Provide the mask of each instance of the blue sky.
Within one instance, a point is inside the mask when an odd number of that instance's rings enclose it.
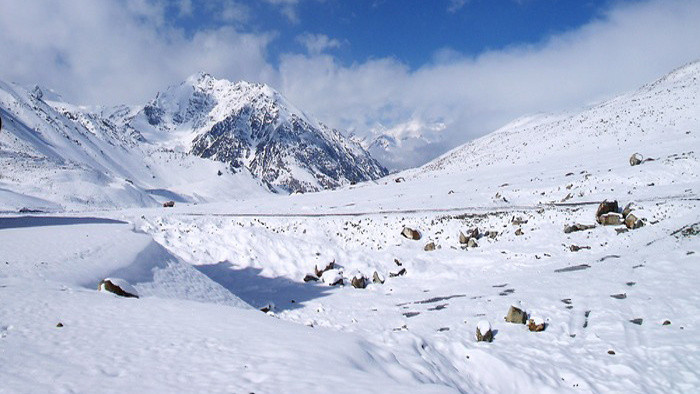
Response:
[[[220,78],[267,83],[285,95],[293,104],[327,124],[370,141],[382,134],[395,140],[401,154],[383,159],[393,169],[420,165],[451,148],[488,133],[517,118],[535,113],[575,110],[642,86],[689,62],[700,59],[700,0],[689,0],[297,0],[0,0],[0,80],[52,88],[72,103],[112,105],[121,104],[143,105],[164,89],[202,70]]]
[[[469,1],[449,0],[311,0],[271,2],[256,0],[228,4],[239,10],[234,18],[221,18],[222,8],[193,1],[187,14],[182,14],[179,1],[171,1],[169,12],[172,23],[185,29],[190,35],[199,30],[224,25],[234,25],[249,31],[278,33],[268,48],[269,61],[278,63],[282,54],[305,51],[298,37],[307,34],[324,35],[333,41],[333,48],[328,48],[341,63],[349,64],[374,58],[393,57],[413,68],[417,68],[453,51],[466,55],[475,56],[487,50],[494,50],[514,45],[538,43],[553,35],[574,29],[598,17],[611,6],[611,0],[585,0],[577,1],[555,0],[473,0]],[[639,0],[620,0],[616,3],[629,3]]]

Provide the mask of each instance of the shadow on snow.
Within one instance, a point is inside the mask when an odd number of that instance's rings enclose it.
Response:
[[[271,278],[260,275],[261,269],[249,267],[243,268],[237,268],[227,260],[214,264],[193,266],[198,270],[240,298],[254,307],[258,308],[265,307],[269,302],[275,305],[275,311],[289,310],[302,307],[303,303],[326,296],[334,288],[313,283],[298,282],[282,277]]]

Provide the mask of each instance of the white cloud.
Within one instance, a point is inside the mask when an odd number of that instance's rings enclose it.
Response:
[[[304,33],[296,37],[296,41],[303,45],[306,49],[308,53],[313,55],[317,55],[329,49],[337,48],[341,46],[341,42],[339,40],[330,38],[326,35],[320,34]]]
[[[458,56],[452,51],[436,56],[434,62],[412,71],[402,63],[389,59],[378,59],[348,66],[342,65],[328,55],[307,56],[295,55],[284,57],[280,66],[281,88],[291,100],[334,126],[349,129],[361,135],[381,124],[389,129],[410,119],[417,119],[426,124],[444,123],[447,127],[438,134],[426,128],[431,141],[420,154],[413,152],[405,158],[404,166],[420,164],[445,150],[487,133],[517,117],[530,113],[558,111],[575,108],[639,87],[686,63],[700,58],[700,2],[689,0],[651,1],[615,6],[599,18],[576,30],[554,36],[539,44],[513,47],[487,52],[475,57]]]
[[[0,79],[29,84],[38,83],[55,89],[68,99],[80,103],[142,103],[154,96],[155,92],[198,71],[207,71],[218,77],[266,82],[281,90],[295,104],[328,124],[367,136],[373,130],[400,130],[405,124],[411,124],[411,148],[396,166],[417,165],[450,148],[482,135],[523,114],[572,109],[642,85],[687,62],[700,58],[700,2],[692,0],[655,0],[614,5],[599,18],[578,29],[551,37],[540,44],[511,47],[468,57],[446,47],[436,52],[431,63],[414,70],[395,59],[381,58],[345,65],[322,50],[338,46],[331,38],[320,35],[309,38],[308,54],[284,54],[275,67],[266,60],[268,44],[276,36],[272,33],[244,33],[230,26],[199,31],[190,36],[165,21],[165,1],[49,0],[24,1],[0,0]],[[272,0],[283,6],[294,6],[298,0]],[[416,125],[423,127],[424,138],[415,138]]]
[[[28,1],[0,0],[0,66],[0,79],[29,84],[38,83],[55,89],[76,102],[114,104],[122,102],[133,103],[143,102],[160,89],[184,79],[187,75],[204,70],[219,76],[235,79],[270,79],[275,70],[265,61],[265,51],[272,34],[245,34],[228,27],[200,31],[190,36],[164,22],[165,8],[164,3],[141,0],[124,2],[100,0]]]

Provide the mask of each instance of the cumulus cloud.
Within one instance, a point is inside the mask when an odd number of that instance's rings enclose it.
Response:
[[[384,132],[408,150],[392,157],[391,166],[398,168],[420,164],[451,148],[489,132],[519,116],[536,112],[551,112],[576,108],[647,83],[683,64],[700,58],[700,2],[689,0],[652,0],[628,3],[615,3],[601,16],[578,29],[549,37],[540,43],[493,50],[471,57],[449,48],[439,49],[430,63],[414,69],[394,58],[375,58],[346,65],[325,51],[341,44],[322,34],[298,38],[306,46],[307,52],[282,54],[275,66],[267,60],[269,43],[276,37],[276,32],[244,32],[234,23],[186,34],[165,19],[167,2],[142,0],[111,1],[103,0],[26,1],[0,0],[0,79],[29,84],[39,83],[57,90],[68,99],[80,103],[143,103],[164,87],[178,82],[196,71],[207,71],[218,77],[234,80],[245,79],[269,83],[284,93],[294,104],[329,124],[368,138]],[[282,6],[295,6],[299,0],[267,0]]]
[[[281,89],[298,105],[337,127],[345,128],[361,135],[381,124],[389,129],[415,118],[426,124],[446,124],[445,128],[435,132],[426,127],[427,142],[421,154],[411,153],[397,168],[420,164],[450,148],[487,133],[517,117],[530,113],[559,111],[576,108],[640,86],[657,78],[677,67],[700,58],[700,4],[696,1],[652,1],[615,6],[595,20],[576,30],[553,36],[537,45],[525,45],[490,51],[475,57],[466,57],[449,50],[449,56],[437,56],[434,62],[414,70],[399,62],[389,59],[376,59],[346,67],[328,55],[309,56],[293,55],[285,57],[280,65]]]
[[[235,79],[270,79],[275,70],[265,60],[266,48],[273,34],[245,34],[230,26],[198,31],[189,35],[165,22],[166,3],[142,0],[115,1],[97,0],[66,0],[58,2],[48,0],[26,1],[0,0],[0,78],[26,84],[39,83],[59,91],[66,97],[80,103],[96,103],[109,104],[141,102],[163,87],[177,82],[198,71],[208,71],[219,76]]]
[[[303,45],[306,49],[308,53],[313,55],[317,55],[329,49],[341,47],[341,43],[338,39],[333,39],[323,34],[319,34],[305,33],[296,37],[296,41]]]

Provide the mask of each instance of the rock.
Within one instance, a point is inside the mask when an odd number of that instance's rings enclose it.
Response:
[[[475,248],[478,247],[478,244],[475,238],[470,238],[468,241],[467,246],[471,248]]]
[[[634,203],[630,202],[623,208],[622,212],[622,216],[625,218],[631,213],[634,208]]]
[[[607,353],[610,355],[614,355],[616,354],[613,350],[609,350]]]
[[[524,234],[522,228],[518,228],[515,232],[515,234],[516,236],[520,236]]]
[[[122,279],[114,278],[105,278],[99,283],[98,287],[98,291],[105,291],[110,292],[123,297],[139,298],[138,292],[126,281]]]
[[[540,332],[545,330],[546,326],[545,321],[542,319],[538,317],[534,317],[528,320],[528,329],[532,332]]]
[[[401,268],[397,273],[390,273],[389,276],[392,277],[402,276],[406,274],[406,272],[407,272],[405,268]]]
[[[624,233],[628,232],[629,230],[626,228],[616,228],[615,230],[618,235]]]
[[[521,219],[523,218],[521,217],[517,217],[513,216],[511,220],[511,224],[513,225],[517,225],[517,226],[528,223],[528,220]]]
[[[632,323],[638,325],[642,325],[643,323],[643,319],[641,318],[637,318],[629,320]]]
[[[315,275],[311,274],[307,274],[303,279],[304,282],[317,281],[320,279]]]
[[[405,178],[403,177],[398,177],[393,180],[397,183],[405,182]]]
[[[671,325],[671,321],[670,320],[666,320],[661,324],[665,326],[667,325]]]
[[[572,245],[568,248],[573,252],[576,252],[583,249],[591,249],[591,247],[589,246],[582,246]]]
[[[492,230],[490,230],[485,233],[485,234],[488,238],[495,239],[498,235],[499,234],[498,231]]]
[[[382,284],[385,282],[385,278],[380,274],[376,271],[375,271],[373,275],[373,283],[378,284]]]
[[[493,332],[490,323],[487,321],[483,320],[478,322],[476,329],[476,338],[478,342],[493,342]]]
[[[167,201],[163,203],[163,207],[173,207],[175,206],[175,202],[173,201]]]
[[[587,230],[592,229],[596,226],[592,225],[587,225],[581,224],[575,223],[577,224],[569,225],[564,227],[564,233],[570,233],[574,232]]]
[[[509,309],[506,317],[504,318],[506,322],[514,323],[519,324],[525,324],[528,316],[526,312],[519,308],[511,305]]]
[[[314,269],[316,277],[321,278],[325,272],[334,269],[335,265],[335,260],[334,260],[329,263],[322,269],[319,269],[317,265],[316,265]]]
[[[624,223],[624,221],[622,215],[617,213],[607,213],[598,217],[598,222],[603,225],[620,225]]]
[[[424,250],[427,251],[434,251],[436,248],[436,246],[434,242],[430,242],[424,246]]]
[[[468,232],[468,236],[469,238],[473,238],[478,239],[480,234],[478,228],[474,228],[469,231]]]
[[[363,289],[367,286],[367,278],[360,274],[359,275],[355,275],[351,280],[351,284],[354,288]]]
[[[459,243],[462,244],[467,244],[469,240],[469,237],[465,236],[462,232],[461,230],[459,233]]]
[[[618,203],[616,200],[612,201],[605,200],[600,203],[595,215],[598,222],[602,224],[599,218],[603,215],[610,213],[617,213],[619,209]]]
[[[645,224],[642,220],[637,218],[634,214],[631,213],[626,216],[624,221],[625,225],[628,229],[636,229],[641,227]]]
[[[269,303],[267,304],[261,308],[260,307],[260,311],[261,311],[264,313],[272,312],[274,310],[275,306],[273,303]]]
[[[641,164],[643,161],[643,157],[642,155],[638,153],[634,153],[630,158],[629,161],[631,166],[635,166]]]
[[[321,277],[322,281],[329,286],[334,286],[343,285],[344,283],[343,277],[341,272],[337,269],[332,269],[323,273]]]
[[[57,323],[56,327],[59,328],[61,328],[65,326],[60,322],[58,323]]]
[[[420,240],[422,236],[421,237],[421,233],[417,230],[412,229],[408,227],[404,227],[401,233],[405,238],[413,240]]]

